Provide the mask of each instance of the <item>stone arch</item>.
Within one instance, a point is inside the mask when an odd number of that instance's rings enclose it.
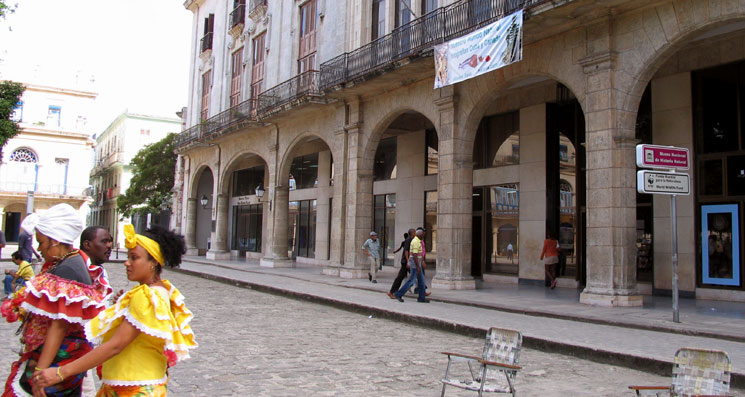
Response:
[[[536,80],[536,83],[552,80],[563,85],[569,89],[577,99],[584,114],[585,113],[584,92],[584,87],[573,87],[568,79],[547,72],[543,73],[536,72],[514,75],[510,78],[498,82],[492,79],[484,82],[488,85],[487,89],[481,90],[483,94],[474,99],[474,104],[471,108],[461,110],[460,115],[464,121],[461,128],[463,141],[467,143],[467,147],[464,149],[467,154],[472,152],[478,128],[481,121],[487,114],[488,109],[492,106],[511,89],[517,89],[521,87],[512,87],[522,82]]]
[[[236,171],[236,167],[239,162],[249,156],[254,156],[260,159],[263,163],[265,167],[265,172],[269,172],[269,162],[261,155],[253,151],[245,151],[233,154],[225,163],[220,175],[219,180],[218,193],[221,194],[229,195],[231,191],[229,191],[231,180],[230,176],[232,172]]]
[[[204,170],[206,169],[210,171],[213,177],[213,184],[214,180],[215,173],[211,166],[205,164],[201,164],[196,167],[195,172],[190,176],[189,194],[188,198],[198,198],[197,195],[199,180],[201,177]]]
[[[650,43],[646,46],[647,52],[643,54],[636,52],[628,52],[621,55],[617,64],[621,66],[627,65],[632,73],[628,77],[629,87],[618,87],[620,92],[627,93],[621,102],[622,109],[636,114],[645,88],[655,74],[665,62],[686,45],[690,43],[692,39],[712,30],[732,24],[745,21],[745,17],[737,7],[729,9],[729,13],[723,13],[715,17],[703,14],[696,18],[685,16],[676,15],[672,17],[673,25],[663,27],[661,21],[663,10],[657,8],[645,11],[649,13],[654,12],[658,15],[654,28],[665,31],[665,35],[660,32],[655,36],[662,38],[663,42],[659,43]],[[695,10],[686,10],[686,7],[671,7],[672,10],[665,11],[674,13],[695,12]],[[678,30],[671,37],[667,38],[668,31]],[[644,14],[645,22],[651,15]],[[711,3],[708,1],[701,1],[701,3]],[[681,23],[688,20],[689,24]],[[681,3],[681,1],[676,1],[672,3]]]
[[[290,143],[282,155],[277,176],[277,186],[283,186],[289,178],[292,161],[297,150],[301,145],[314,139],[318,139],[324,143],[331,153],[332,161],[341,161],[341,156],[334,152],[334,146],[328,142],[326,138],[319,134],[311,132],[305,132],[296,136]]]
[[[443,139],[440,135],[440,129],[435,122],[432,114],[410,106],[397,106],[386,113],[384,117],[380,119],[370,131],[370,133],[363,144],[361,169],[367,169],[372,170],[375,156],[379,143],[384,133],[397,118],[409,112],[415,112],[428,121],[434,126],[438,135],[438,139]]]

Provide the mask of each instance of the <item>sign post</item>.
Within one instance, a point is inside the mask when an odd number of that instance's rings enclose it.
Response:
[[[690,157],[688,149],[673,147],[641,144],[636,146],[636,162],[638,167],[647,168],[663,169],[670,172],[664,172],[641,170],[637,172],[637,189],[638,193],[655,194],[665,194],[671,196],[671,218],[672,268],[672,291],[673,321],[679,324],[679,298],[677,222],[676,195],[690,195],[690,180],[688,175],[675,173],[675,170],[689,170]]]

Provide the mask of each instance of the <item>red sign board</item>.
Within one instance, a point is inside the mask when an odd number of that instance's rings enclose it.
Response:
[[[688,170],[690,162],[689,150],[685,148],[665,146],[641,144],[636,146],[636,163],[638,167],[647,168],[673,169],[682,170]]]

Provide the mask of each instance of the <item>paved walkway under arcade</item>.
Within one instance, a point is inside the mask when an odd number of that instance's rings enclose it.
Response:
[[[431,304],[418,304],[413,294],[406,296],[403,304],[385,295],[398,270],[387,266],[378,276],[378,284],[372,284],[366,279],[344,279],[323,275],[319,267],[300,264],[293,268],[265,268],[250,260],[207,260],[203,257],[185,257],[180,271],[228,283],[330,305],[381,317],[392,318],[465,334],[482,335],[489,326],[518,329],[523,333],[526,346],[547,351],[562,352],[598,361],[628,366],[662,374],[670,374],[672,358],[679,347],[698,347],[727,351],[733,364],[733,387],[745,387],[745,303],[680,299],[680,323],[672,322],[671,298],[645,296],[643,308],[612,308],[588,306],[579,303],[580,290],[563,288],[552,290],[535,286],[482,283],[479,289],[470,291],[432,290]]]

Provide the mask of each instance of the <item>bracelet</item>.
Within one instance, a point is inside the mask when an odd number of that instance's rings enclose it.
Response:
[[[45,370],[43,368],[35,367],[35,371],[40,371]]]
[[[64,381],[64,377],[61,375],[60,370],[61,367],[57,367],[57,371],[56,372],[60,379],[60,381]]]

